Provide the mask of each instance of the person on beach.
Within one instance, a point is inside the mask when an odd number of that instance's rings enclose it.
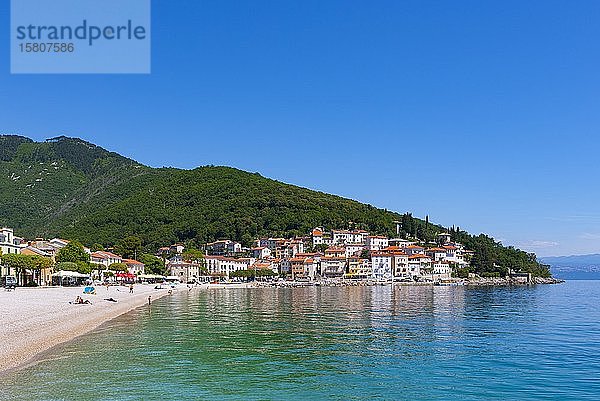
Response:
[[[76,304],[90,304],[92,303],[88,300],[82,300],[84,299],[80,296],[77,296],[75,302],[71,302],[69,303]]]
[[[129,289],[129,293],[132,294],[134,293],[134,288],[133,284],[130,284]]]
[[[151,296],[152,295],[148,296],[148,305],[151,305]]]

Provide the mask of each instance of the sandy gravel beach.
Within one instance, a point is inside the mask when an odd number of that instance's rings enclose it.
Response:
[[[153,285],[135,285],[133,294],[129,293],[129,287],[105,287],[97,288],[97,295],[83,295],[83,287],[66,288],[18,288],[14,291],[0,290],[0,309],[2,316],[2,325],[0,329],[0,372],[15,368],[25,363],[41,352],[93,330],[101,324],[133,309],[147,304],[149,294],[153,301],[168,294],[168,289],[156,290]],[[78,295],[93,303],[84,305],[70,304]],[[105,298],[114,298],[117,302],[106,301]]]

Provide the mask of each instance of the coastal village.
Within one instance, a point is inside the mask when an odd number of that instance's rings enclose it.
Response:
[[[461,244],[452,241],[449,233],[437,234],[437,241],[424,243],[402,238],[390,238],[358,229],[341,230],[337,229],[327,230],[316,226],[307,236],[292,238],[257,238],[252,247],[245,247],[240,243],[226,238],[208,243],[194,256],[187,255],[184,244],[176,244],[158,249],[155,256],[164,260],[166,276],[152,274],[146,271],[144,263],[137,260],[125,258],[109,250],[93,251],[84,247],[93,270],[88,274],[57,268],[56,255],[69,244],[68,240],[56,238],[48,240],[41,239],[29,240],[16,236],[11,228],[1,228],[0,233],[0,248],[3,255],[16,254],[38,256],[51,261],[43,267],[36,269],[22,269],[18,272],[12,271],[10,266],[2,266],[1,275],[4,281],[6,277],[15,277],[18,285],[69,285],[80,284],[90,280],[101,280],[105,282],[154,282],[168,279],[188,284],[209,283],[226,283],[252,280],[272,282],[314,283],[329,282],[367,282],[446,283],[452,281],[455,271],[468,267],[473,253]]]

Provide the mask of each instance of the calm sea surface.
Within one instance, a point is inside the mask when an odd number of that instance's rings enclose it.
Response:
[[[306,399],[395,399],[418,400],[445,399],[475,400],[488,399],[527,400],[600,400],[600,281],[572,281],[561,285],[512,288],[471,289],[456,287],[402,287],[206,290],[177,294],[110,322],[94,332],[49,352],[34,366],[0,377],[0,400],[208,400],[270,399],[283,400]]]

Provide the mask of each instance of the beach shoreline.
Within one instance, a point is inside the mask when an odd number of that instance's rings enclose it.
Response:
[[[18,288],[14,291],[0,290],[0,307],[3,312],[4,323],[0,331],[0,376],[23,368],[35,362],[37,357],[52,349],[93,331],[103,324],[141,307],[147,306],[149,295],[152,302],[170,294],[168,288],[155,289],[155,285],[144,285],[136,284],[132,295],[128,286],[99,287],[96,295],[83,295],[83,287]],[[276,285],[272,283],[237,283],[233,284],[205,285],[193,288],[202,288],[208,290],[229,289],[305,287],[307,283],[287,283]],[[502,280],[488,279],[462,284],[469,287],[486,286],[501,286],[509,284]],[[85,300],[89,300],[92,304],[73,304],[77,296],[81,296]],[[562,280],[544,279],[534,284],[547,284],[563,282]],[[396,285],[432,285],[432,283],[396,283]],[[189,290],[187,286],[177,286],[173,291]],[[330,283],[321,285],[325,287],[340,285]],[[110,297],[118,302],[107,301]]]
[[[0,290],[0,306],[3,313],[3,324],[0,330],[0,375],[25,367],[43,352],[95,330],[101,325],[133,310],[148,305],[148,296],[153,302],[169,294],[168,288],[156,289],[154,285],[138,285],[134,286],[133,295],[129,291],[129,287],[123,286],[102,287],[96,289],[97,295],[83,295],[83,287],[18,288],[14,291]],[[92,304],[73,304],[77,296],[81,296],[85,300],[89,300]],[[118,302],[107,301],[110,297]]]

